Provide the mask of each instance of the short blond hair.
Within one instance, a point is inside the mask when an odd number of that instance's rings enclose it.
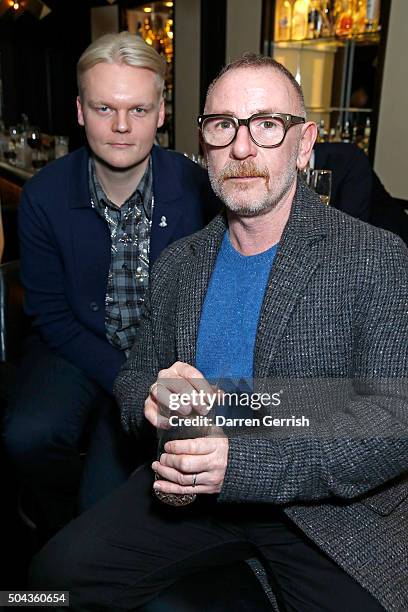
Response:
[[[100,63],[121,64],[148,69],[156,74],[159,94],[163,93],[166,64],[165,59],[161,56],[139,36],[138,36],[125,31],[120,33],[107,34],[99,38],[89,45],[82,54],[77,64],[77,77],[78,91],[81,98],[82,96],[82,79],[85,72]]]

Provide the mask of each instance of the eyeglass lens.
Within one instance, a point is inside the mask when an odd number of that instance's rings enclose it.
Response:
[[[285,133],[285,125],[282,119],[276,117],[263,115],[252,117],[249,123],[249,129],[252,137],[259,145],[268,146],[273,146],[278,144],[283,140]],[[207,143],[214,146],[225,146],[231,143],[234,139],[237,128],[236,124],[232,118],[227,116],[219,116],[205,119],[202,128],[204,138]]]

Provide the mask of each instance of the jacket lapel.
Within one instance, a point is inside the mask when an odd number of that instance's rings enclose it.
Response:
[[[204,230],[194,236],[190,246],[190,255],[186,260],[186,268],[181,271],[178,299],[176,330],[176,337],[177,359],[195,366],[196,350],[196,345],[201,312],[207,289],[223,237],[227,227],[226,220],[221,212]]]
[[[152,265],[161,251],[170,244],[178,224],[182,209],[179,202],[183,194],[180,171],[169,152],[164,152],[159,148],[154,146],[152,150],[154,204],[150,242],[150,265]]]
[[[106,281],[110,264],[110,236],[106,222],[93,209],[91,205],[91,197],[89,189],[89,175],[88,170],[89,156],[88,149],[84,147],[76,153],[75,162],[72,166],[68,188],[68,200],[71,211],[71,235],[73,260],[75,264],[79,295],[87,296],[96,295],[103,295],[106,290]]]
[[[300,241],[298,244],[282,248],[277,254],[265,294],[258,325],[254,356],[254,377],[262,378],[269,373],[271,364],[276,357],[276,352],[279,346],[279,342],[284,332],[297,301],[303,293],[311,277],[319,265],[319,261],[314,250],[310,248],[308,242]]]
[[[298,181],[298,186],[294,200],[290,217],[281,239],[280,246],[273,264],[262,307],[259,321],[254,354],[254,377],[262,378],[270,374],[271,365],[276,358],[280,340],[290,319],[291,314],[297,302],[304,292],[312,276],[320,264],[319,250],[320,242],[326,234],[325,208],[315,195],[306,187],[302,181]]]

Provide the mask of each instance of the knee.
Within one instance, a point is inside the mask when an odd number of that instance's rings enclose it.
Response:
[[[28,589],[38,591],[62,591],[69,592],[70,604],[70,610],[111,610],[111,608],[96,604],[99,595],[94,590],[98,591],[97,584],[104,593],[104,561],[102,575],[94,568],[98,566],[98,555],[94,556],[94,548],[84,532],[77,528],[78,518],[54,536],[34,558],[29,569],[28,582]],[[88,525],[86,523],[85,530],[89,533]],[[58,610],[66,610],[57,606]]]
[[[25,472],[29,471],[37,465],[43,463],[46,458],[48,450],[52,447],[53,441],[53,436],[49,424],[45,421],[41,421],[18,415],[10,415],[5,422],[3,435],[5,448],[8,455],[11,460],[17,467],[22,468]]]
[[[30,567],[28,581],[29,589],[36,590],[65,591],[70,590],[76,579],[75,574],[75,564],[71,564],[67,555],[67,551],[62,548],[53,538],[34,558]]]

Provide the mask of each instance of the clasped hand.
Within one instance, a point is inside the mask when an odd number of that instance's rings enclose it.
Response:
[[[164,451],[159,460],[153,462],[152,467],[161,479],[154,482],[154,488],[165,493],[181,494],[200,493],[218,493],[222,488],[228,461],[228,440],[220,428],[208,427],[205,437],[168,441],[164,447]],[[208,414],[208,404],[204,398],[214,396],[215,390],[197,369],[187,363],[177,362],[168,369],[160,371],[156,381],[152,386],[145,402],[144,413],[147,420],[158,429],[170,429],[169,416],[172,414],[186,417],[193,412],[204,417]],[[175,401],[176,398],[187,397],[187,394],[201,400],[189,404]],[[173,408],[176,402],[177,408]]]

